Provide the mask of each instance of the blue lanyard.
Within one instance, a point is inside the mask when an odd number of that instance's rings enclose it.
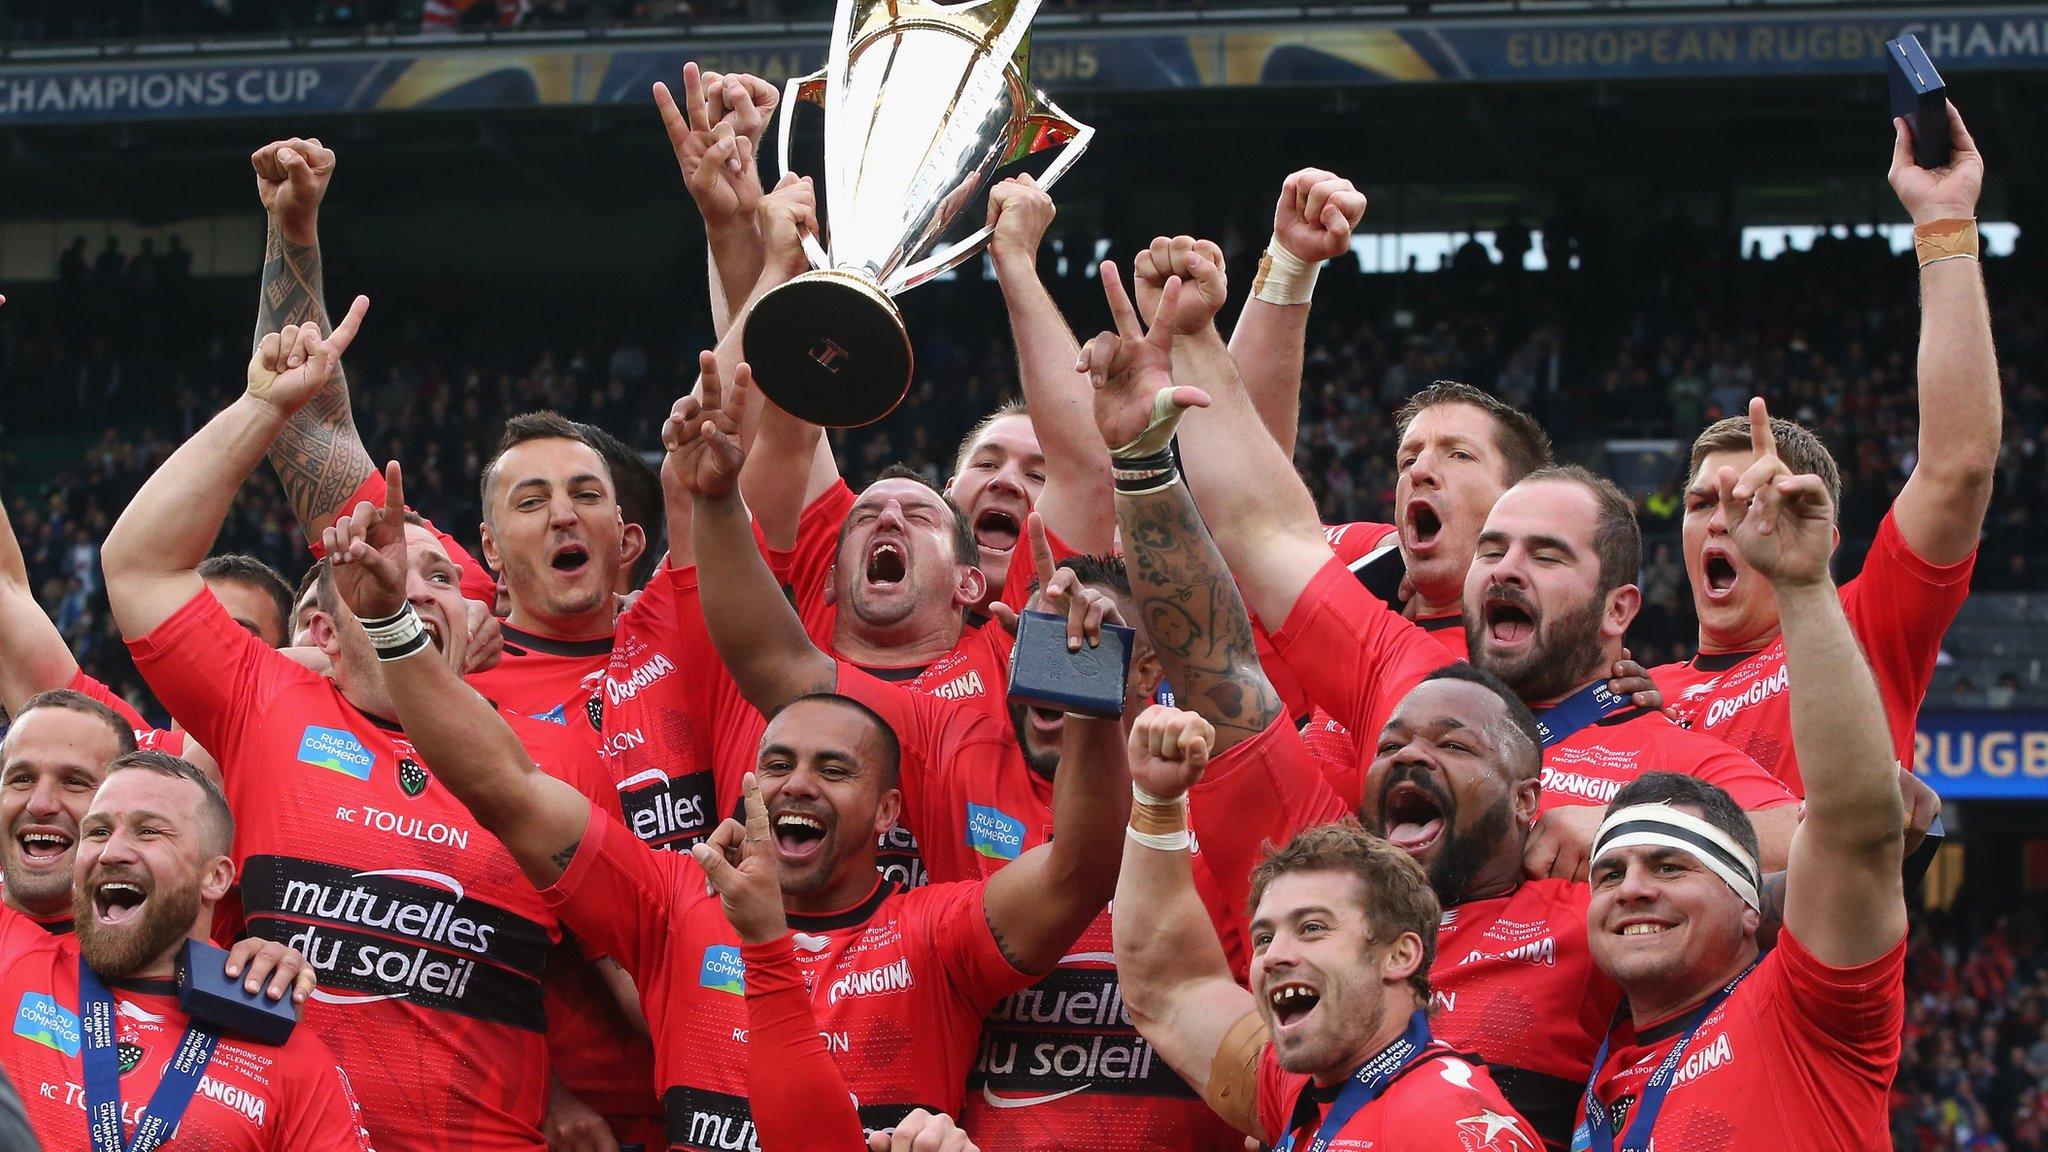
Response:
[[[1648,1152],[1655,1122],[1684,1055],[1702,1024],[1756,967],[1762,955],[1699,1006],[1688,1019],[1680,1036],[1645,1084],[1630,1111],[1628,1128],[1622,1143],[1622,1152]],[[1585,1122],[1575,1131],[1571,1145],[1573,1152],[1614,1152],[1615,1140],[1611,1116],[1595,1091],[1607,1059],[1613,1031],[1629,1008],[1625,1002],[1617,1011],[1616,1017],[1596,1056],[1584,1095]]]
[[[1542,713],[1537,720],[1543,748],[1547,749],[1561,742],[1587,726],[1632,706],[1630,698],[1617,696],[1604,680],[1586,686]]]
[[[151,1152],[171,1137],[198,1087],[219,1037],[196,1024],[189,1025],[147,1106],[138,1117],[132,1141],[123,1141],[119,1077],[120,1073],[113,998],[81,954],[79,968],[83,1073],[88,1124],[93,1152]]]
[[[1379,1097],[1390,1084],[1431,1047],[1432,1041],[1425,1010],[1417,1010],[1411,1017],[1408,1027],[1399,1038],[1361,1066],[1348,1078],[1308,1147],[1308,1152],[1323,1152],[1355,1114]],[[1274,1147],[1274,1152],[1292,1152],[1296,1139],[1314,1113],[1310,1109],[1305,1117],[1303,1105],[1313,1090],[1313,1084],[1304,1086],[1296,1104],[1296,1117],[1286,1137]]]

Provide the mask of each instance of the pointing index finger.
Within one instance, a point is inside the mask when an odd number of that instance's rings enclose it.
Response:
[[[1049,539],[1042,518],[1035,510],[1027,515],[1027,529],[1031,544],[1033,559],[1040,589],[1048,587],[1059,571],[1049,543]]]
[[[1748,417],[1753,449],[1759,457],[1776,455],[1775,439],[1765,401],[1760,397],[1753,397],[1750,402]]]
[[[385,475],[387,489],[385,507],[386,524],[398,526],[401,531],[404,523],[405,509],[402,474],[400,465],[395,459],[386,464]]]
[[[1143,336],[1136,310],[1121,281],[1120,273],[1114,261],[1106,260],[1101,263],[1099,270],[1105,294],[1113,320],[1120,335],[1134,338]]]

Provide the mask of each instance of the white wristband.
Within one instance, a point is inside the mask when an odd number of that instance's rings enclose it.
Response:
[[[366,635],[382,662],[407,658],[431,642],[416,609],[408,602],[398,614],[382,619],[361,621]]]
[[[1186,799],[1185,794],[1172,798],[1160,798],[1151,794],[1133,782],[1132,789],[1134,801],[1138,803],[1158,807],[1184,806]]]
[[[1155,834],[1141,832],[1134,828],[1127,828],[1127,836],[1136,843],[1153,850],[1167,852],[1189,850],[1192,845],[1192,836],[1186,828],[1170,834]]]
[[[1277,305],[1297,305],[1309,303],[1320,271],[1320,262],[1307,262],[1296,256],[1283,245],[1276,234],[1270,241],[1261,259],[1251,292],[1255,298]]]

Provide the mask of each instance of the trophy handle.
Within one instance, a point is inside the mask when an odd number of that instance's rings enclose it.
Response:
[[[1002,157],[1001,164],[1011,163],[1054,147],[1062,149],[1038,179],[1040,187],[1050,189],[1080,157],[1093,138],[1095,129],[1070,117],[1041,92],[1034,91],[1031,109],[1022,119],[1014,142]],[[908,289],[954,267],[982,249],[992,235],[992,229],[985,224],[967,236],[900,270],[884,287],[891,294]]]
[[[808,75],[792,78],[786,81],[778,119],[777,155],[780,173],[792,172],[790,156],[795,105],[800,101],[824,107],[829,66]],[[805,235],[801,241],[813,268],[830,268],[829,257],[814,235]]]

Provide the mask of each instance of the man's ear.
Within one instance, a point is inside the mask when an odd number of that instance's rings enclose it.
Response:
[[[978,565],[956,565],[956,585],[954,600],[957,607],[969,608],[982,603],[988,596],[988,580]]]
[[[316,608],[308,619],[308,629],[310,643],[325,654],[331,664],[340,655],[342,647],[335,619],[325,611]]]
[[[623,524],[621,534],[621,545],[620,549],[622,569],[630,569],[645,551],[647,544],[646,532],[642,526],[635,524]]]
[[[1633,584],[1627,584],[1613,590],[1607,594],[1601,629],[1603,637],[1617,639],[1625,635],[1629,626],[1637,616],[1642,604],[1640,588]]]
[[[878,839],[889,832],[896,824],[901,812],[902,796],[900,789],[892,788],[884,792],[878,804],[876,818],[875,835]]]
[[[836,604],[837,598],[837,566],[836,561],[829,570],[823,586],[822,595],[824,603],[828,605]]]
[[[479,524],[479,541],[485,562],[492,571],[501,574],[504,570],[500,556],[488,519]]]
[[[231,858],[227,856],[216,856],[209,861],[202,872],[201,885],[201,897],[203,901],[217,902],[225,898],[232,889],[235,878],[235,867]]]

